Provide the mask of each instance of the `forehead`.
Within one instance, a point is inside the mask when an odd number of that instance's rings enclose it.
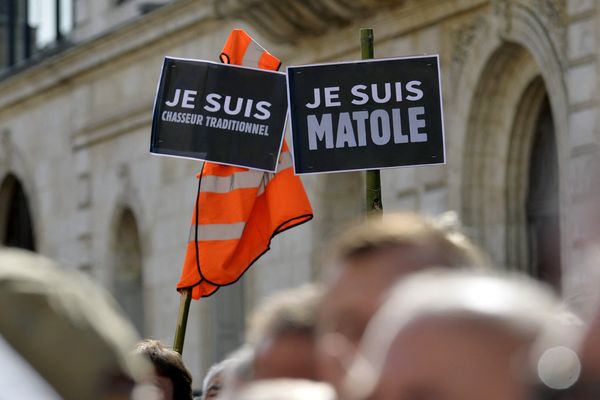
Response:
[[[255,379],[289,378],[314,379],[314,360],[313,358],[315,353],[314,342],[312,335],[299,333],[289,333],[273,337],[257,349],[255,364]]]
[[[326,284],[324,307],[330,305],[334,306],[346,303],[373,303],[378,306],[382,297],[397,280],[410,273],[426,268],[414,255],[411,251],[401,248],[387,248],[359,256],[341,260],[332,266]]]
[[[389,384],[398,388],[418,385],[445,388],[450,391],[459,390],[465,385],[485,391],[495,387],[499,390],[513,386],[523,373],[525,368],[524,358],[527,341],[523,338],[515,335],[509,330],[494,324],[489,325],[484,322],[447,318],[423,318],[412,323],[399,332],[387,353],[381,378]]]
[[[342,261],[333,267],[337,271],[330,278],[326,284],[326,289],[322,304],[318,312],[320,332],[328,332],[333,331],[344,334],[347,338],[358,342],[369,321],[380,306],[388,291],[398,279],[411,272],[423,267],[409,258],[405,250],[397,248],[391,248],[367,254]]]
[[[389,287],[395,279],[402,276],[425,267],[424,263],[413,249],[409,249],[401,247],[390,247],[347,258],[338,260],[332,265],[328,274],[326,283],[331,288],[340,283],[349,283],[355,279],[362,280],[368,279],[373,282],[379,281],[386,282]]]
[[[580,351],[584,368],[584,373],[600,376],[600,311],[599,309],[594,321],[590,327],[581,347],[581,351]]]
[[[398,333],[388,353],[388,362],[394,362],[397,368],[405,363],[411,368],[420,365],[430,370],[432,365],[443,366],[466,364],[482,366],[486,365],[499,367],[512,360],[529,342],[528,338],[518,335],[508,328],[495,321],[488,321],[474,317],[452,317],[430,316],[415,320],[409,324]]]

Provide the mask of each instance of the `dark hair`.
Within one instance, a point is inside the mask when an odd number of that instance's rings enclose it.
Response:
[[[174,400],[192,400],[192,378],[190,373],[184,364],[181,355],[173,350],[164,346],[157,340],[146,339],[138,343],[137,348],[137,352],[144,355],[149,358],[153,365],[157,375],[171,379],[173,386],[173,396]]]

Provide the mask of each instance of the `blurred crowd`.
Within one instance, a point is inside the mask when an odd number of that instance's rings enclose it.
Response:
[[[16,250],[0,250],[0,399],[110,399],[335,400],[469,400],[600,399],[600,312],[590,318],[570,309],[553,289],[527,276],[492,264],[488,256],[461,233],[452,217],[428,218],[417,214],[407,213],[370,217],[344,229],[327,247],[321,262],[322,281],[277,293],[258,306],[248,320],[245,344],[209,370],[202,383],[193,381],[179,354],[155,340],[140,340],[108,294],[79,275],[68,272],[42,257]]]

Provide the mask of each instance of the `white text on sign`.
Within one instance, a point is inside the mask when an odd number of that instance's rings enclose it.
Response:
[[[407,108],[377,109],[370,111],[362,110],[351,112],[342,112],[336,115],[335,121],[332,113],[324,113],[320,115],[310,114],[306,116],[307,120],[309,150],[318,150],[320,145],[324,144],[325,149],[336,149],[348,147],[361,147],[368,146],[368,141],[379,146],[386,145],[391,142],[395,144],[427,142],[428,134],[422,130],[427,127],[424,117],[426,109],[422,106],[416,106]],[[358,106],[366,104],[370,101],[379,104],[386,104],[392,102],[400,103],[406,101],[412,102],[421,100],[424,94],[420,87],[422,82],[414,80],[406,83],[398,82],[387,82],[381,85],[376,84],[366,85],[362,84],[354,85],[351,89],[351,103]],[[313,94],[314,98],[304,105],[309,109],[313,109],[323,106],[327,108],[341,107],[339,86],[314,88]]]
[[[270,110],[271,104],[266,101],[259,101],[254,104],[254,100],[250,99],[246,99],[239,97],[235,100],[235,106],[232,106],[232,96],[223,96],[217,93],[211,93],[206,96],[203,109],[209,112],[218,112],[222,109],[226,114],[234,116],[239,114],[243,111],[243,117],[253,117],[260,120],[267,120],[270,116]],[[186,90],[176,89],[172,100],[165,101],[165,104],[170,107],[177,107],[181,100],[181,108],[195,109],[195,98],[198,92],[194,90]],[[223,105],[220,104],[223,99]]]

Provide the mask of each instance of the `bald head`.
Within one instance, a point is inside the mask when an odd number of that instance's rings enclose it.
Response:
[[[530,349],[539,333],[552,321],[559,307],[557,299],[548,289],[526,278],[506,277],[462,271],[439,270],[418,273],[406,278],[393,288],[384,304],[370,323],[344,383],[344,391],[349,397],[364,398],[371,396],[378,399],[410,398],[414,393],[442,400],[458,398],[465,400],[488,399],[526,399],[528,387],[523,380],[529,372],[527,361]]]

